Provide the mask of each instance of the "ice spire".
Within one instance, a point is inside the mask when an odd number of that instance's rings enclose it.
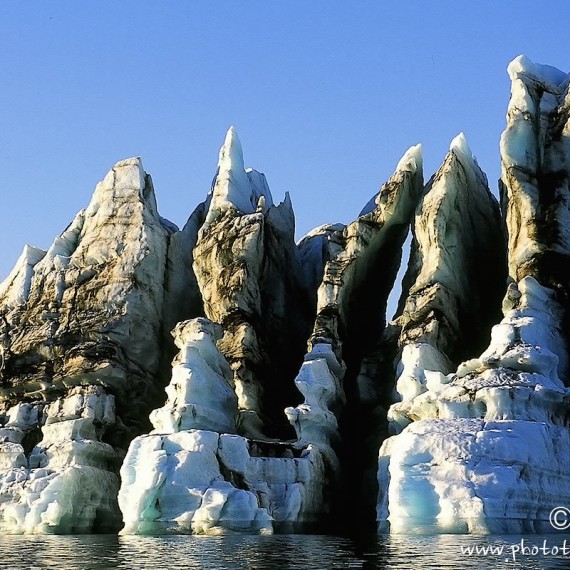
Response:
[[[423,165],[422,146],[420,143],[409,148],[404,154],[398,163],[392,178],[398,175],[398,173],[403,173],[408,172],[413,174],[417,172],[422,173],[423,177]],[[380,200],[380,193],[382,189],[380,189],[369,201],[361,211],[358,217],[368,214],[376,209],[377,205],[377,200]]]
[[[414,172],[421,169],[423,165],[422,148],[422,144],[418,144],[409,148],[404,154],[397,164],[396,171],[407,171]]]
[[[266,207],[269,208],[273,203],[264,175],[252,169],[245,170],[242,147],[235,128],[231,126],[228,130],[223,144],[219,152],[218,169],[212,188],[212,199],[205,223],[206,226],[230,208],[234,208],[243,214],[247,214],[255,212],[261,196],[265,197]]]
[[[246,198],[249,191],[249,183],[245,171],[242,146],[234,126],[230,126],[226,134],[225,140],[219,152],[218,169],[214,191],[219,190],[226,193],[228,198]],[[238,193],[244,195],[233,196]]]
[[[463,132],[461,132],[451,141],[450,145],[449,150],[453,152],[458,155],[463,156],[474,161],[474,157],[469,146],[466,138]]]
[[[476,177],[484,186],[488,186],[488,181],[486,176],[478,164],[477,159],[473,154],[464,133],[460,132],[450,143],[449,152],[454,154],[465,169],[471,170]]]

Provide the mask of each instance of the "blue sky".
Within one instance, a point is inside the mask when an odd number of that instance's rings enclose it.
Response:
[[[519,53],[570,72],[570,11],[566,2],[490,1],[298,1],[106,1],[25,1],[0,2],[0,279],[7,275],[25,243],[46,248],[80,208],[85,207],[96,184],[119,159],[139,155],[154,180],[160,212],[180,226],[209,189],[226,129],[234,123],[242,141],[246,164],[265,173],[276,201],[290,191],[297,217],[298,236],[328,221],[351,221],[391,172],[408,146],[423,143],[426,179],[438,168],[454,135],[463,130],[493,189],[499,174],[498,143],[509,95],[506,64]]]

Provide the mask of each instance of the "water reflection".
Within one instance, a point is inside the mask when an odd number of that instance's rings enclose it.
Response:
[[[355,569],[359,568],[406,569],[511,569],[521,568],[535,570],[566,568],[570,567],[570,536],[561,535],[537,536],[524,536],[516,535],[487,537],[463,535],[415,536],[371,536],[345,537],[302,535],[248,536],[236,535],[212,537],[190,536],[155,537],[121,537],[106,535],[77,536],[0,536],[0,568],[39,570],[55,568],[64,570],[133,569],[239,569],[257,570],[272,569]],[[565,556],[562,550],[565,540],[569,543]]]
[[[186,567],[193,568],[263,569],[267,568],[292,569],[320,569],[328,567],[333,568],[337,563],[339,568],[350,567],[349,563],[354,562],[354,556],[348,540],[325,536],[291,535],[267,536],[240,536],[235,535],[214,537],[184,537],[154,538],[120,537],[119,568],[130,568],[129,564],[134,560],[144,560],[152,567],[160,567],[169,556],[177,556]]]

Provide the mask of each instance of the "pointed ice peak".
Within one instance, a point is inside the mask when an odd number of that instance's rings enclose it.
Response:
[[[227,133],[219,154],[218,171],[213,184],[211,204],[205,222],[206,226],[229,208],[234,208],[243,214],[247,214],[255,212],[261,196],[264,196],[266,209],[270,209],[273,204],[271,193],[264,175],[252,169],[245,169],[242,148],[235,127],[231,126]]]
[[[294,242],[295,226],[295,217],[291,199],[288,192],[286,192],[283,201],[276,206],[275,205],[267,211],[267,220],[275,229],[279,229],[283,233],[288,234],[288,239]]]
[[[264,196],[266,201],[266,207],[268,208],[273,205],[273,199],[265,175],[251,168],[246,168],[246,174],[251,186],[251,190],[253,195],[253,199],[258,201],[260,196]]]
[[[116,174],[115,187],[118,183],[124,185],[130,185],[130,187],[144,189],[145,183],[145,173],[141,157],[132,157],[119,161],[113,166],[112,171]]]
[[[238,172],[245,171],[244,164],[242,146],[234,126],[230,126],[226,134],[224,142],[219,152],[218,166],[219,172],[234,170]]]
[[[256,209],[257,212],[265,213],[267,208],[266,207],[266,202],[265,195],[264,197],[263,195],[259,197]]]
[[[463,166],[464,168],[472,170],[475,175],[480,178],[482,183],[486,186],[488,185],[487,177],[478,164],[476,157],[473,154],[467,141],[467,139],[464,133],[460,132],[450,143],[449,152],[454,154]]]
[[[140,157],[131,157],[117,162],[107,174],[103,180],[97,187],[96,192],[104,192],[113,189],[120,192],[125,192],[134,190],[138,190],[141,197],[145,186],[145,173],[142,165],[142,161]]]
[[[150,176],[146,174],[140,157],[132,157],[117,162],[97,186],[86,212],[87,217],[91,216],[101,208],[106,206],[110,207],[110,201],[129,201],[137,198],[144,202],[154,216],[158,217],[156,201]]]
[[[540,64],[534,62],[524,55],[518,55],[508,66],[507,70],[512,82],[521,75],[539,83],[547,90],[557,92],[568,82],[570,75],[552,66]]]
[[[423,168],[423,164],[422,145],[418,144],[409,148],[404,154],[398,163],[395,171],[408,171],[412,172]]]
[[[114,166],[113,168],[119,168],[123,167],[134,166],[141,169],[142,171],[142,160],[140,156],[135,156],[137,157],[132,157],[118,161]]]
[[[449,150],[454,153],[460,157],[463,157],[471,161],[477,162],[475,156],[473,155],[468,143],[466,137],[462,131],[451,141],[450,145]]]
[[[411,147],[407,150],[399,161],[393,174],[391,179],[399,173],[407,172],[412,173],[419,172],[423,177],[423,164],[422,145],[418,144]],[[382,191],[382,187],[368,202],[360,212],[358,217],[368,214],[376,209]]]
[[[29,293],[31,281],[34,273],[34,267],[46,256],[46,251],[26,244],[13,269],[8,276],[0,285],[0,299],[3,305],[7,307],[23,303],[27,300]]]
[[[64,257],[70,257],[73,253],[77,246],[81,232],[82,231],[85,219],[85,210],[81,209],[76,215],[70,224],[63,233],[56,237],[54,241],[48,250],[46,256],[42,262],[47,264],[57,256]]]

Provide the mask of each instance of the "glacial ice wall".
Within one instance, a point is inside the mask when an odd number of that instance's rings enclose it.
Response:
[[[357,279],[346,278],[360,268],[387,242],[391,227],[400,225],[400,248],[405,236],[406,226],[422,186],[420,149],[411,149],[390,181],[382,187],[374,207],[350,226],[318,232],[320,253],[315,247],[293,249],[275,245],[263,238],[266,223],[270,232],[275,218],[265,218],[262,210],[250,215],[241,210],[258,199],[256,191],[243,175],[243,159],[235,130],[231,129],[221,150],[219,166],[209,213],[200,231],[195,253],[195,267],[199,285],[204,292],[206,313],[217,317],[222,326],[202,318],[177,324],[174,334],[180,353],[175,360],[166,405],[152,412],[153,433],[136,438],[131,444],[121,471],[119,502],[125,522],[124,533],[197,533],[299,531],[322,525],[333,506],[328,497],[338,493],[341,473],[337,450],[341,438],[338,421],[346,401],[342,384],[346,368],[342,359],[344,330],[337,330],[337,320],[347,308],[346,298]],[[295,383],[305,402],[284,410],[297,435],[297,440],[281,441],[266,437],[261,403],[263,346],[273,341],[253,317],[281,309],[277,307],[263,310],[261,265],[265,256],[277,258],[277,250],[288,257],[292,252],[306,266],[312,262],[325,277],[317,295],[316,323]],[[250,195],[249,201],[236,197],[236,191]],[[213,244],[222,234],[227,244]],[[283,297],[272,298],[287,307]],[[231,246],[233,256],[223,252]],[[293,293],[298,285],[289,281]]]
[[[440,168],[424,186],[421,146],[410,147],[391,176],[351,223],[322,225],[294,243],[295,220],[290,195],[276,205],[264,175],[245,166],[241,144],[233,126],[226,133],[212,187],[181,230],[159,215],[152,181],[137,157],[118,162],[96,188],[91,200],[46,251],[28,245],[0,289],[0,530],[5,533],[121,532],[128,534],[327,531],[374,527],[396,533],[449,532],[547,532],[551,507],[569,503],[568,350],[570,317],[569,76],[519,56],[507,68],[513,85],[501,147],[500,205],[462,134],[454,139]],[[404,242],[412,231],[411,251],[396,318],[386,324],[386,305],[400,266]]]
[[[568,389],[568,307],[570,252],[568,237],[569,205],[568,76],[549,67],[538,65],[521,56],[509,65],[512,93],[507,116],[507,127],[501,138],[502,178],[502,208],[507,234],[507,262],[510,281],[503,302],[503,320],[492,329],[490,345],[480,356],[461,363],[455,370],[443,369],[432,362],[417,360],[403,350],[402,367],[410,366],[419,382],[398,383],[401,401],[391,407],[389,415],[401,433],[385,441],[380,451],[378,476],[379,488],[378,519],[380,529],[397,533],[472,532],[477,533],[552,532],[549,516],[552,509],[570,501],[570,443],[567,423]]]

